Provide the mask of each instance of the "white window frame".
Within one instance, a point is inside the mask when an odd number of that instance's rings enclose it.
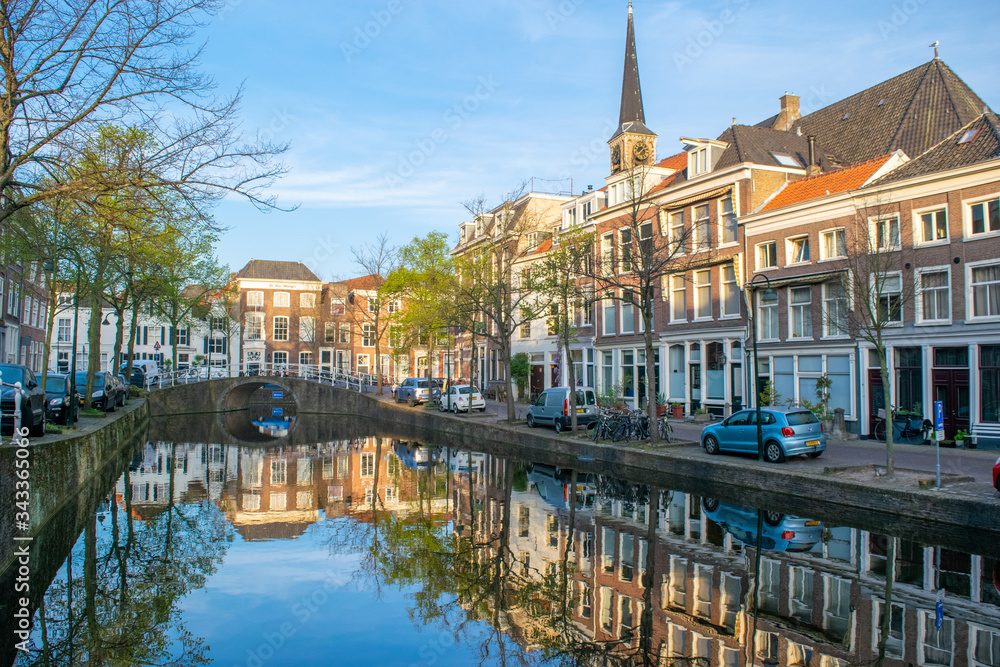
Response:
[[[274,351],[272,354],[272,364],[279,365],[288,365],[288,351]]]
[[[755,245],[755,265],[757,271],[764,271],[778,268],[776,241],[770,240]],[[774,264],[764,263],[763,259],[768,259],[770,254],[767,249],[768,247],[773,248],[773,252]]]
[[[635,263],[635,244],[633,242],[633,231],[631,227],[626,227],[618,229],[618,246],[619,250],[618,257],[619,272],[625,274],[633,272]],[[623,238],[626,234],[628,237],[628,242]]]
[[[950,324],[952,320],[951,287],[952,289],[950,266],[946,265],[917,268],[914,272],[914,285],[916,320],[916,325],[931,325]],[[933,288],[936,289],[944,289],[946,296],[947,318],[925,318],[922,280],[923,274],[935,274],[944,273],[948,279],[945,288]]]
[[[264,292],[261,290],[252,290],[247,292],[247,307],[263,307],[264,303]]]
[[[733,195],[725,196],[718,200],[717,212],[718,226],[718,247],[725,247],[737,245],[739,240],[737,217],[735,204]],[[730,241],[724,241],[727,217],[731,217],[733,224],[734,239]],[[727,201],[729,205],[727,213]]]
[[[301,292],[300,295],[300,308],[307,309],[311,309],[315,308],[316,302],[316,294],[312,292]]]
[[[710,250],[711,246],[711,218],[710,214],[711,208],[710,204],[700,204],[692,207],[692,253],[704,252]],[[699,208],[705,209],[705,217],[701,218],[696,217]],[[701,238],[704,231],[706,238]]]
[[[827,304],[833,302],[835,299],[829,297],[828,291],[831,281],[826,281],[821,286],[822,312],[822,330],[824,339],[842,339],[849,338],[849,318],[845,317],[844,324],[844,331],[835,331],[831,323]],[[849,286],[840,283],[844,290],[843,301],[844,299],[845,316],[850,310],[850,302]]]
[[[272,319],[272,341],[288,341],[290,337],[289,324],[289,316],[274,316]],[[279,322],[284,322],[284,337],[279,337],[278,330]]]
[[[913,237],[916,241],[915,245],[923,246],[946,245],[950,242],[949,218],[946,204],[939,205],[913,210]],[[924,233],[924,226],[923,217],[928,215],[933,216],[932,223],[936,231],[937,214],[944,213],[944,227],[945,237],[940,239],[936,238],[926,239]]]
[[[687,323],[686,283],[684,274],[674,274],[669,277],[670,283],[670,309],[671,323]],[[678,312],[677,308],[679,304],[684,317],[677,317]],[[681,294],[680,304],[677,303],[676,295]]]
[[[601,237],[601,247],[600,245],[601,254],[600,258],[602,275],[613,275],[614,267],[614,234],[609,232],[605,234]]]
[[[942,663],[928,663],[925,654],[925,647],[927,644],[927,624],[934,624],[934,612],[922,609],[917,611],[918,617],[917,628],[918,632],[917,645],[917,660],[919,665],[939,665]],[[947,633],[950,645],[950,659],[949,664],[954,664],[956,651],[955,638],[955,623],[954,619],[946,616],[942,625],[942,629],[937,632]]]
[[[810,340],[814,339],[812,317],[813,291],[811,285],[800,285],[798,286],[790,286],[787,291],[788,327],[788,340]],[[793,293],[804,291],[809,294],[808,302],[793,303]],[[802,330],[797,332],[795,324],[796,320],[796,310],[804,310],[799,316],[801,322]]]
[[[362,336],[361,347],[375,347],[376,331],[374,323],[363,323],[361,329]]]
[[[694,295],[695,299],[693,317],[693,321],[709,321],[713,319],[711,269],[696,270],[693,275],[694,281]],[[704,315],[700,314],[705,304],[706,296],[702,293],[707,287],[707,301],[708,315]],[[708,282],[704,283],[700,281],[706,274],[708,277]]]
[[[869,218],[869,247],[872,252],[891,252],[900,250],[901,246],[901,228],[900,217],[897,213],[887,214],[888,215]],[[879,239],[880,227],[883,223],[888,223],[888,230],[889,244],[884,247],[878,244]],[[895,237],[893,240],[892,227],[895,222]]]
[[[735,268],[732,263],[727,263],[720,266],[720,319],[737,319],[741,317],[740,294],[740,289],[737,282]],[[735,312],[729,312],[726,307],[727,297],[727,291],[731,291],[735,296]],[[732,274],[731,278],[727,278],[727,272]]]
[[[874,312],[878,315],[879,309],[879,305],[883,292],[876,290],[876,275],[870,276],[873,292],[872,296],[876,299]],[[901,302],[902,298],[902,277],[901,272],[896,271],[884,273],[883,286],[890,277],[895,276],[899,281],[900,289],[896,293]],[[885,326],[902,326],[905,319],[905,315],[903,311],[903,304],[900,302],[899,311],[899,320],[888,320]],[[885,294],[892,294],[888,292]]]
[[[247,312],[246,315],[246,324],[247,330],[245,340],[266,340],[265,323],[265,317],[264,313]],[[253,329],[250,324],[250,320],[255,320],[257,323],[258,336],[255,337],[250,335],[250,334]]]
[[[685,210],[681,210],[667,213],[667,224],[661,228],[665,230],[665,235],[668,236],[668,254],[680,255],[685,254],[685,248],[683,243],[685,230]]]
[[[636,293],[632,290],[622,290],[622,297],[619,309],[619,326],[618,331],[624,335],[636,334],[639,328],[636,326],[637,314]]]
[[[1000,314],[994,315],[987,315],[975,316],[975,286],[973,283],[973,269],[987,266],[1000,265],[1000,260],[996,259],[992,259],[975,262],[966,263],[966,273],[965,277],[967,286],[965,298],[966,302],[966,320],[970,322],[989,322],[1000,321]]]
[[[819,234],[820,246],[819,250],[820,254],[820,261],[828,261],[845,258],[846,256],[846,228],[841,227],[822,230]],[[827,244],[825,240],[832,235],[833,237],[833,243],[836,255],[828,255],[826,248]],[[842,249],[837,243],[836,238],[839,233],[843,238],[844,244]]]
[[[786,238],[785,242],[786,248],[786,266],[797,265],[806,265],[811,263],[810,237],[807,233]],[[803,259],[796,259],[796,244],[801,242]]]
[[[299,340],[302,342],[315,342],[315,318],[310,316],[299,316]]]
[[[273,307],[281,307],[285,308],[290,307],[290,292],[281,292],[277,291],[273,293]]]
[[[977,240],[983,238],[987,238],[1000,236],[1000,230],[992,230],[988,229],[988,202],[1000,199],[1000,195],[996,194],[977,198],[963,203],[963,209],[965,241]],[[972,210],[974,206],[981,205],[986,205],[986,215],[984,218],[984,233],[973,233],[973,221]]]
[[[346,315],[346,304],[344,299],[340,298],[331,298],[330,314],[334,316],[337,315]]]
[[[776,292],[772,303],[770,300],[765,307],[763,299],[764,293],[758,292],[756,295],[756,321],[758,341],[776,341],[780,340],[780,317],[778,309],[781,303]],[[763,322],[762,313],[765,308],[774,313],[773,316],[776,320],[773,333],[777,334],[773,336],[764,336],[761,327]],[[768,321],[770,323],[772,316],[769,312]]]

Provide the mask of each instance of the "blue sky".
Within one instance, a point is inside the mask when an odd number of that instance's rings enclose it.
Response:
[[[285,159],[292,171],[273,187],[282,205],[300,205],[294,212],[262,214],[245,202],[227,198],[216,211],[217,221],[228,228],[219,245],[220,259],[236,270],[251,258],[304,261],[325,280],[358,275],[350,250],[385,232],[397,244],[437,229],[457,239],[458,225],[468,217],[461,203],[483,193],[492,202],[533,176],[536,191],[567,191],[602,186],[609,167],[606,143],[617,120],[628,0],[479,0],[475,2],[392,0],[294,0],[279,7],[261,0],[232,0],[202,33],[208,41],[202,68],[217,79],[222,92],[244,84],[245,129],[291,145]],[[992,108],[1000,107],[996,30],[1000,22],[1000,3],[929,0],[813,2],[734,0],[718,2],[635,0],[636,38],[647,125],[658,133],[660,158],[680,150],[679,136],[717,137],[733,120],[750,125],[774,114],[785,90],[801,96],[804,114],[919,65],[933,56],[927,45],[940,39],[940,55]]]

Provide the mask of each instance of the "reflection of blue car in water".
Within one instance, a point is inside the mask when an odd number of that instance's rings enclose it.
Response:
[[[528,480],[541,498],[557,509],[569,509],[570,490],[572,478],[570,470],[565,470],[542,464],[532,463],[527,474]],[[579,472],[577,478],[576,490],[577,510],[580,511],[593,509],[597,497],[596,474]]]
[[[763,523],[760,548],[768,550],[795,552],[803,552],[811,550],[821,540],[823,524],[819,521],[763,510]],[[758,509],[732,503],[723,502],[706,496],[702,503],[706,517],[710,519],[745,544],[752,547],[756,547],[757,515]]]
[[[423,446],[418,443],[404,442],[395,443],[394,450],[397,456],[406,467],[413,469],[422,469],[434,466],[440,461],[440,454],[437,448]]]
[[[285,418],[281,417],[265,417],[252,420],[253,425],[256,426],[261,433],[275,437],[282,437],[287,436],[292,425],[295,419],[294,417]]]

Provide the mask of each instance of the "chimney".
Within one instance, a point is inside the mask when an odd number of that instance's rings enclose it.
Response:
[[[781,105],[781,109],[774,123],[773,128],[778,130],[787,131],[792,127],[793,123],[801,117],[799,107],[800,97],[786,92],[780,99]]]
[[[808,135],[808,163],[806,173],[807,177],[818,175],[821,171],[820,166],[816,163],[815,142],[815,135]]]

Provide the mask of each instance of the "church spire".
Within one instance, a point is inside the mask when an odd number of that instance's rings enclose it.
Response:
[[[637,121],[641,123],[645,123],[638,68],[634,33],[632,0],[629,3],[624,67],[619,124],[619,128],[626,123]]]

